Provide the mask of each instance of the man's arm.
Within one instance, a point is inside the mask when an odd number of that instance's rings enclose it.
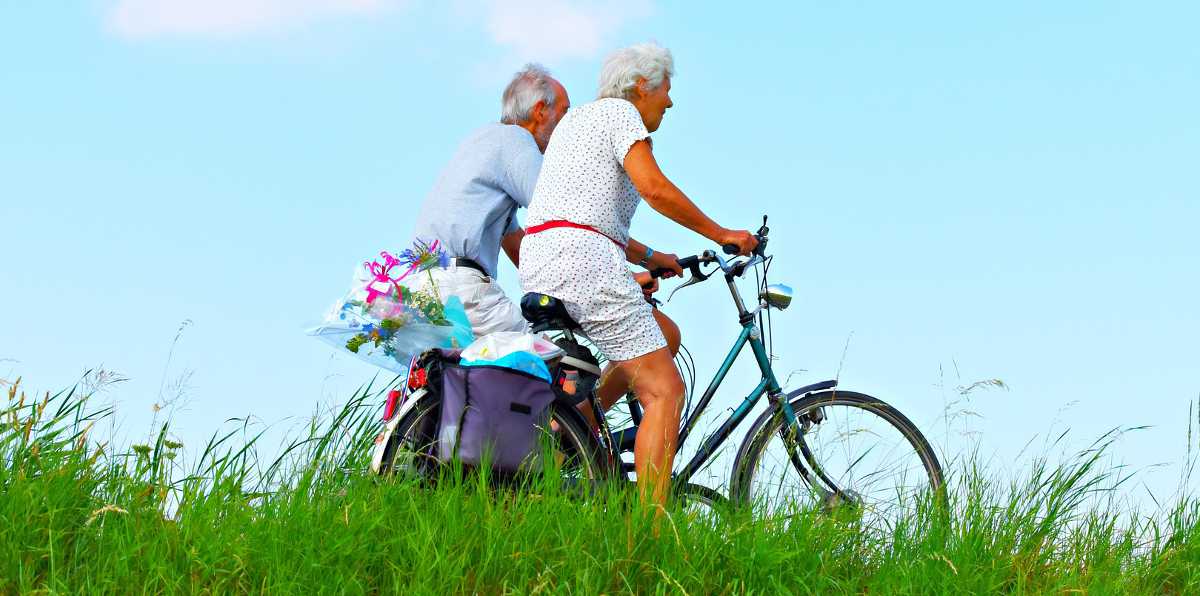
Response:
[[[519,207],[528,207],[533,194],[542,163],[542,156],[535,143],[514,143],[504,164],[507,183],[503,186],[505,191]],[[501,238],[501,247],[514,265],[519,267],[519,246],[525,234],[516,219],[516,209],[514,209],[509,228]]]
[[[503,164],[506,180],[503,184],[503,190],[521,207],[528,207],[531,200],[542,165],[543,156],[533,141],[529,138],[528,142],[513,142],[503,153]],[[529,135],[525,130],[515,134]]]
[[[504,235],[501,240],[501,246],[505,253],[514,265],[519,267],[519,252],[520,244],[525,234],[524,229],[518,228],[517,229]]]

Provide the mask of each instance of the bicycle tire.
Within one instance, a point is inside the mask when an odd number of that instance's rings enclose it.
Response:
[[[925,475],[925,486],[916,486],[920,490],[931,489],[935,498],[944,503],[944,480],[940,464],[930,444],[912,422],[898,410],[879,399],[856,392],[834,390],[811,394],[789,401],[798,420],[804,420],[818,410],[826,414],[822,408],[844,406],[881,419],[898,432],[918,458]],[[768,446],[777,438],[782,444],[789,439],[783,432],[784,418],[780,407],[772,407],[762,414],[751,427],[736,456],[731,476],[731,500],[743,506],[762,506],[755,501],[761,498],[754,494],[755,479]],[[808,489],[827,499],[831,496],[850,495],[858,489],[851,486],[838,486],[838,481],[847,482],[846,478],[833,480],[816,459],[821,458],[803,438],[813,434],[811,427],[798,436],[791,448],[784,444],[792,468],[797,468],[796,448],[800,450],[808,475],[802,470],[796,469],[796,476],[807,485]],[[811,495],[798,494],[793,503],[799,504],[804,497],[815,498]],[[850,470],[866,456],[865,452],[849,465]],[[793,505],[781,499],[780,505],[787,507]],[[833,436],[858,434],[857,430]],[[797,482],[798,489],[804,488]]]
[[[671,488],[670,507],[674,516],[680,516],[691,523],[700,523],[713,527],[726,519],[727,514],[732,508],[728,499],[718,491],[703,485],[691,483],[673,483]]]
[[[431,481],[436,479],[445,463],[436,456],[436,435],[440,410],[440,398],[432,395],[427,395],[405,413],[392,434],[388,438],[379,472],[381,476],[395,475],[400,472],[412,473],[422,480]],[[580,481],[590,482],[600,480],[607,475],[599,455],[601,450],[597,440],[580,414],[571,406],[561,401],[555,401],[549,406],[551,411],[550,419],[559,425],[559,448],[564,454],[564,462],[575,462],[584,469]]]
[[[710,509],[719,511],[730,506],[729,500],[717,490],[703,485],[688,482],[681,484],[672,484],[673,498],[685,502],[696,502]]]

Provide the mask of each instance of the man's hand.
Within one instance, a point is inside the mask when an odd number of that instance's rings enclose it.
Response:
[[[651,256],[646,265],[646,269],[652,272],[660,269],[669,271],[664,273],[662,277],[668,278],[683,274],[683,270],[678,264],[678,257],[673,253],[655,252]]]
[[[751,254],[758,244],[757,238],[750,232],[746,230],[727,230],[715,240],[723,246],[731,244],[738,247],[738,255],[745,256]]]

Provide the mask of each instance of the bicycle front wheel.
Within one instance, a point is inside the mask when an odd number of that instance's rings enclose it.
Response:
[[[772,407],[755,422],[738,452],[731,481],[731,498],[772,517],[785,517],[812,511],[845,513],[861,525],[887,530],[902,520],[910,519],[924,506],[944,499],[942,471],[931,446],[915,426],[899,411],[878,399],[859,393],[844,391],[826,391],[791,400],[791,406],[796,416],[795,424],[788,424],[781,407]]]

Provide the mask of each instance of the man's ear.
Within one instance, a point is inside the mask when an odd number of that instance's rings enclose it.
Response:
[[[546,106],[544,101],[538,101],[534,106],[531,112],[530,119],[535,122],[540,123],[546,120],[548,116]]]

